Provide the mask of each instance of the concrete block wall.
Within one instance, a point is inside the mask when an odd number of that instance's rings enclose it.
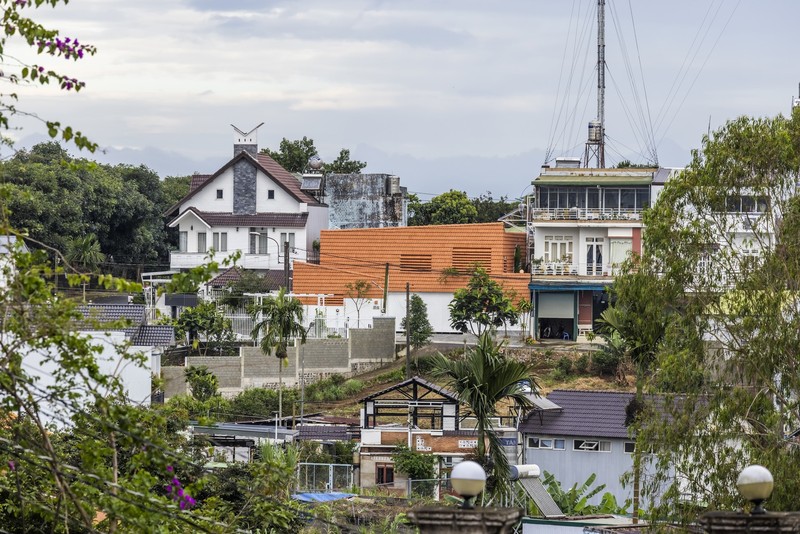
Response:
[[[355,364],[389,362],[393,361],[395,357],[395,317],[374,317],[372,329],[350,329],[351,355],[351,366]]]
[[[205,366],[217,377],[220,390],[233,389],[241,388],[242,384],[242,357],[218,357],[210,356],[202,357],[187,357],[187,367],[198,366]]]
[[[279,381],[279,370],[284,387],[292,387],[298,383],[297,374],[297,347],[289,347],[287,365],[279,368],[280,363],[279,359],[272,355],[266,355],[257,347],[241,347],[240,353],[244,362],[242,388],[257,387],[277,388]]]
[[[304,346],[289,347],[288,364],[280,368],[281,378],[285,388],[300,385],[301,366],[305,367],[305,379],[307,384],[334,374],[341,374],[348,377],[357,372],[364,372],[395,359],[395,317],[375,317],[371,328],[349,330],[349,339],[308,339]],[[205,366],[218,377],[220,392],[225,395],[233,395],[246,388],[255,387],[277,388],[279,382],[279,360],[272,355],[266,355],[257,347],[241,347],[239,357],[187,357],[187,366]],[[183,367],[167,367],[162,367],[162,375],[165,379],[165,394],[167,398],[187,391]]]
[[[163,366],[161,369],[161,375],[164,380],[164,390],[165,398],[173,397],[182,394],[187,394],[188,392],[187,384],[184,376],[185,367],[179,366]]]

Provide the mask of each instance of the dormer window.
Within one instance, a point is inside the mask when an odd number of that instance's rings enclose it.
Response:
[[[269,191],[268,189],[267,195],[268,199],[274,199],[275,197],[275,191],[270,189]]]
[[[216,192],[216,198],[219,199],[223,199],[223,189],[217,189]]]

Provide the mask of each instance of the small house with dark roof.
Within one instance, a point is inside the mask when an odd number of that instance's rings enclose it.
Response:
[[[562,488],[568,488],[575,484],[582,485],[593,472],[597,475],[595,485],[606,484],[606,489],[592,499],[591,504],[598,504],[604,492],[611,492],[620,504],[631,497],[631,487],[623,488],[619,478],[632,469],[635,441],[629,435],[626,423],[626,409],[634,397],[633,392],[556,390],[539,402],[534,401],[538,408],[530,411],[519,427],[523,440],[524,464],[538,464],[542,470],[551,473],[561,484]]]
[[[363,488],[379,488],[391,494],[407,495],[407,476],[395,472],[393,453],[400,443],[419,453],[434,455],[438,459],[436,467],[441,477],[445,477],[454,464],[475,453],[478,441],[474,420],[469,417],[468,409],[462,405],[454,392],[415,376],[361,399],[361,437],[358,469],[356,479]],[[516,463],[516,428],[497,424],[496,429],[512,463]]]
[[[171,253],[170,268],[174,270],[193,268],[206,262],[209,251],[214,249],[218,262],[238,251],[242,254],[238,264],[247,269],[262,270],[283,270],[284,243],[288,243],[290,263],[297,259],[306,260],[314,242],[319,238],[320,230],[328,227],[328,207],[301,189],[301,179],[287,171],[269,156],[258,152],[257,127],[247,133],[234,127],[234,157],[213,174],[192,176],[189,193],[164,213],[170,218],[169,227],[179,229],[179,250]]]

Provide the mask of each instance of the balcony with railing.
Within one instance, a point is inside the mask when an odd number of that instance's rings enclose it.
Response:
[[[619,270],[619,266],[615,264],[591,263],[575,263],[564,261],[558,261],[554,262],[546,262],[534,263],[531,267],[531,277],[613,277]]]
[[[277,269],[282,268],[282,262],[279,266],[279,262],[283,258],[275,254],[242,254],[237,264],[246,269]],[[209,254],[206,252],[197,253],[174,251],[170,253],[170,269],[190,269],[209,262]],[[221,262],[227,256],[232,252],[220,252],[215,255],[215,261]]]
[[[540,221],[640,221],[643,209],[633,208],[531,208],[531,220]]]

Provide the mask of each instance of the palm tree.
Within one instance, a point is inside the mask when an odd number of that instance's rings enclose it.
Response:
[[[291,339],[299,338],[301,343],[306,343],[306,332],[302,325],[303,311],[302,302],[292,297],[287,297],[285,288],[281,288],[275,297],[266,297],[261,304],[253,307],[251,315],[256,323],[251,333],[252,337],[256,340],[260,339],[260,348],[265,355],[272,352],[280,360],[279,367],[279,418],[282,417],[282,366],[287,363],[288,344]]]
[[[100,263],[104,262],[106,257],[104,253],[102,253],[100,245],[95,234],[91,233],[81,237],[77,237],[71,240],[67,245],[67,249],[65,255],[67,261],[72,264],[89,271],[96,271]]]
[[[464,358],[459,360],[451,360],[440,354],[434,356],[432,373],[435,378],[444,379],[447,388],[454,392],[462,403],[468,406],[477,421],[477,455],[482,462],[486,459],[486,441],[489,446],[489,457],[494,466],[494,475],[496,492],[501,495],[507,487],[507,479],[509,464],[491,420],[498,415],[497,404],[503,400],[511,400],[523,409],[534,406],[522,386],[528,380],[531,385],[531,392],[536,393],[538,388],[529,365],[506,357],[501,351],[501,345],[496,344],[488,332],[484,332],[479,338],[476,347],[467,352]]]

